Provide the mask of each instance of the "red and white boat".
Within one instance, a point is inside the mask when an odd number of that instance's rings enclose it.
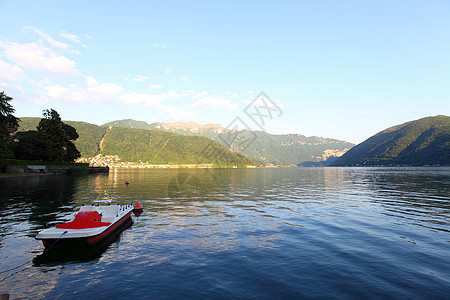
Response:
[[[65,241],[79,241],[89,245],[94,245],[104,240],[123,225],[130,218],[134,208],[132,205],[109,205],[105,206],[85,205],[80,208],[74,219],[68,222],[59,224],[53,228],[45,229],[39,232],[35,239],[41,240],[47,250],[58,242],[58,244]]]

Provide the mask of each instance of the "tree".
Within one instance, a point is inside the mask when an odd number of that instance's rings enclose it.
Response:
[[[72,162],[76,159],[82,156],[72,141],[69,141],[67,145],[66,146],[66,151],[63,159],[66,161]]]
[[[67,161],[71,162],[80,157],[80,153],[74,144],[73,141],[77,139],[79,136],[75,128],[67,124],[63,123],[57,111],[52,109],[43,111],[44,118],[42,118],[37,127],[37,131],[18,132],[15,136],[16,141],[13,146],[12,149],[16,158],[28,160],[53,161]]]
[[[40,122],[37,128],[37,131],[45,135],[48,139],[49,145],[48,144],[49,160],[54,161],[73,161],[81,156],[80,153],[72,141],[75,141],[79,136],[75,128],[67,124],[63,123],[57,111],[52,109],[43,111],[44,118]]]
[[[62,122],[62,127],[69,141],[67,143],[65,149],[66,149],[64,159],[64,161],[68,161],[71,162],[80,157],[82,156],[74,144],[73,141],[75,141],[79,136],[75,128],[70,125],[63,123]]]
[[[78,150],[72,141],[75,141],[79,136],[75,128],[67,124],[63,123],[62,122],[62,127],[69,141],[67,143],[65,149],[66,149],[64,159],[64,161],[73,161],[81,156],[80,152]]]
[[[8,148],[8,144],[10,141],[10,130],[13,130],[19,127],[19,123],[20,119],[15,117],[13,114],[15,110],[9,102],[13,99],[13,98],[6,95],[3,90],[0,94],[0,157],[12,157],[12,152]]]
[[[65,153],[65,148],[69,140],[62,126],[63,122],[62,122],[58,112],[52,109],[48,110],[48,109],[43,111],[44,118],[42,118],[37,127],[37,131],[41,133],[45,136],[48,141],[48,156],[50,161],[62,161],[64,157]]]
[[[14,153],[15,158],[24,160],[47,161],[51,160],[49,154],[50,152],[48,148],[50,144],[47,136],[41,132],[35,131],[27,131],[23,132],[17,132],[15,135],[16,142],[11,145],[11,149]]]

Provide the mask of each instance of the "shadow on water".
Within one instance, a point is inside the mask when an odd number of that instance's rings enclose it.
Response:
[[[90,246],[86,244],[84,240],[67,240],[59,241],[49,248],[45,250],[34,258],[33,261],[34,266],[51,265],[55,265],[65,263],[88,262],[100,258],[105,251],[114,243],[120,241],[121,233],[132,226],[132,219],[130,216],[126,222],[108,237],[98,244]]]

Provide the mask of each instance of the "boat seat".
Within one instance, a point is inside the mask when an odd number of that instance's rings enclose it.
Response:
[[[95,207],[91,205],[83,205],[80,209],[80,211],[94,211],[95,209]]]
[[[114,215],[114,216],[118,214],[118,206],[107,206],[105,212],[104,216],[109,215]]]

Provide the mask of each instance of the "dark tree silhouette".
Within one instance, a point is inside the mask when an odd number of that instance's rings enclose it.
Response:
[[[15,117],[13,114],[15,110],[9,102],[13,99],[13,98],[6,95],[3,90],[0,94],[0,158],[8,158],[13,156],[12,152],[8,149],[8,145],[10,141],[10,132],[18,127],[20,119]]]
[[[80,153],[74,144],[73,141],[77,139],[79,136],[75,128],[67,124],[63,123],[59,114],[56,110],[48,109],[43,111],[44,118],[42,118],[37,127],[37,131],[33,131],[21,132],[16,134],[16,142],[13,148],[16,158],[30,160],[53,161],[67,161],[71,162],[80,157]]]

